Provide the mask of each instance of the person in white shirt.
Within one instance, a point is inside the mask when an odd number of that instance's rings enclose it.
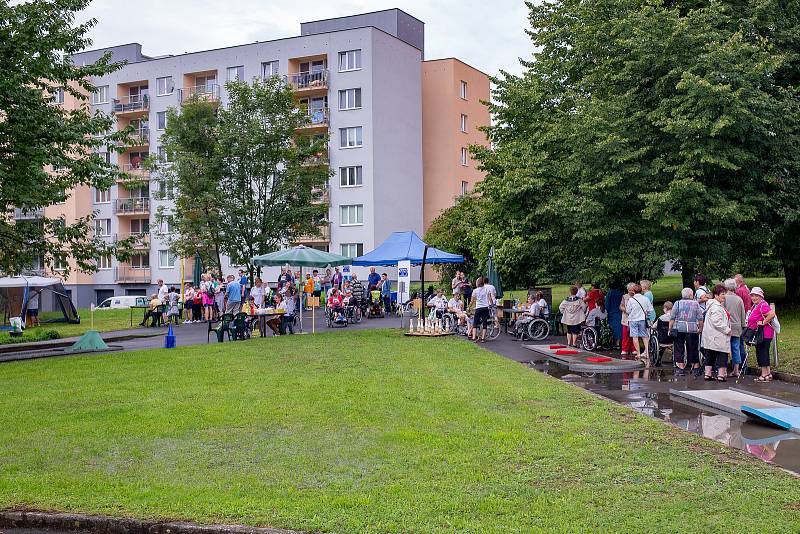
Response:
[[[538,305],[539,313],[542,318],[548,318],[550,311],[548,304],[544,297],[544,293],[541,291],[536,292],[536,301]]]
[[[460,324],[466,324],[467,316],[465,312],[464,313],[463,303],[460,298],[460,294],[454,293],[452,297],[447,304],[447,311],[456,315]]]
[[[539,316],[540,311],[540,307],[533,295],[529,294],[525,306],[525,311],[521,314],[520,314],[515,322],[515,330],[517,335],[521,335],[528,326],[529,323]]]
[[[168,286],[164,283],[162,279],[157,279],[158,286],[158,290],[157,295],[159,300],[163,303],[167,303],[167,296],[169,292]],[[167,319],[167,315],[164,311],[162,319],[166,325]]]
[[[442,318],[444,312],[447,308],[448,301],[446,299],[443,294],[443,290],[439,289],[435,294],[428,302],[427,306],[430,308],[437,318]]]
[[[262,280],[256,276],[254,285],[250,291],[250,296],[253,297],[255,306],[258,308],[262,308],[264,305],[264,291],[263,284]]]
[[[608,316],[607,310],[605,308],[605,304],[603,299],[598,299],[595,307],[587,313],[586,325],[592,327],[597,327],[597,320],[606,320]]]
[[[643,359],[645,366],[649,366],[649,333],[647,323],[647,319],[650,314],[655,312],[648,298],[641,294],[641,288],[637,283],[633,289],[634,293],[628,301],[626,305],[626,311],[628,318],[628,324],[630,335],[632,339],[634,347],[634,353],[637,359]],[[641,353],[640,342],[644,343],[644,354]]]
[[[475,308],[474,325],[474,341],[484,343],[486,339],[487,328],[491,313],[490,308],[494,303],[494,292],[485,283],[484,277],[478,277],[476,281],[476,287],[473,291],[472,295],[475,299],[476,304]],[[477,332],[481,333],[479,339]]]
[[[582,285],[582,281],[577,281],[575,285],[576,286],[578,290],[576,296],[582,300],[585,299],[586,295],[587,294],[585,289]]]

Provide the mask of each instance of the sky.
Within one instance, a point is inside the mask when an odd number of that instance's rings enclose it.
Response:
[[[94,0],[77,18],[79,23],[94,17],[98,24],[91,29],[92,49],[133,42],[141,43],[144,54],[152,56],[190,52],[300,35],[300,22],[310,21],[392,8],[400,8],[425,23],[426,59],[456,57],[493,76],[502,69],[518,75],[521,71],[519,57],[531,57],[532,47],[525,30],[528,26],[526,5],[521,0],[247,0]]]

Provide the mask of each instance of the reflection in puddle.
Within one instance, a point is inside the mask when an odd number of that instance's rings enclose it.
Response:
[[[669,388],[698,389],[718,389],[725,386],[689,377],[675,377],[669,369],[646,370],[629,373],[585,375],[572,373],[561,367],[545,364],[530,364],[535,369],[635,409],[640,412],[665,421],[682,429],[702,435],[731,447],[743,450],[764,461],[772,463],[800,474],[800,435],[699,409],[670,398]],[[800,400],[800,393],[789,388],[781,389],[775,384],[772,390],[762,391],[777,398]]]

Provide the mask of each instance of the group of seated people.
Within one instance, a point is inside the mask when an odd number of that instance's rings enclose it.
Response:
[[[279,316],[272,316],[269,320],[265,321],[266,325],[272,332],[276,336],[288,334],[294,334],[294,326],[296,302],[296,298],[287,297],[281,292],[277,292],[271,297],[272,304],[272,308],[279,313],[283,313]],[[247,314],[246,323],[251,330],[259,322],[258,313],[259,307],[257,306],[255,297],[250,295],[242,307],[242,312]]]

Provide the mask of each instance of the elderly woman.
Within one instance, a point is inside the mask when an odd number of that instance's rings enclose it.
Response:
[[[630,333],[629,326],[629,319],[627,311],[627,306],[629,301],[636,292],[637,284],[632,282],[626,285],[627,292],[623,297],[619,306],[621,313],[622,334],[621,345],[621,355],[626,356],[635,354],[633,343]]]
[[[728,356],[731,351],[731,324],[730,315],[724,306],[727,291],[723,285],[719,284],[712,289],[712,298],[706,301],[706,311],[702,333],[702,346],[705,350],[706,358],[704,380],[709,381],[713,380],[713,369],[717,366],[717,381],[726,382]]]
[[[700,373],[699,354],[698,350],[699,334],[703,326],[703,312],[694,297],[694,291],[690,288],[684,288],[681,293],[681,299],[675,302],[670,314],[669,333],[675,339],[673,349],[675,363],[677,367],[676,376],[682,376],[686,375],[686,365],[691,364],[693,372],[698,377]]]
[[[634,284],[633,290],[633,294],[626,304],[626,312],[628,317],[629,331],[633,343],[635,358],[644,361],[646,367],[649,366],[649,333],[647,321],[650,316],[655,314],[652,304],[641,292],[641,286]],[[639,352],[642,344],[644,348],[644,353]]]
[[[758,364],[761,369],[761,375],[754,381],[761,382],[768,382],[772,381],[769,350],[775,333],[771,323],[772,319],[775,317],[775,313],[765,300],[765,296],[763,290],[759,287],[755,287],[750,291],[750,296],[752,300],[752,309],[747,319],[747,327],[755,330],[763,327],[763,340],[759,343],[755,345],[756,356]]]
[[[741,337],[744,327],[746,327],[746,314],[744,302],[736,293],[737,286],[735,279],[731,278],[725,280],[723,284],[726,290],[724,306],[730,315],[731,325],[731,359],[733,366],[732,375],[737,378],[740,376],[741,356]]]

